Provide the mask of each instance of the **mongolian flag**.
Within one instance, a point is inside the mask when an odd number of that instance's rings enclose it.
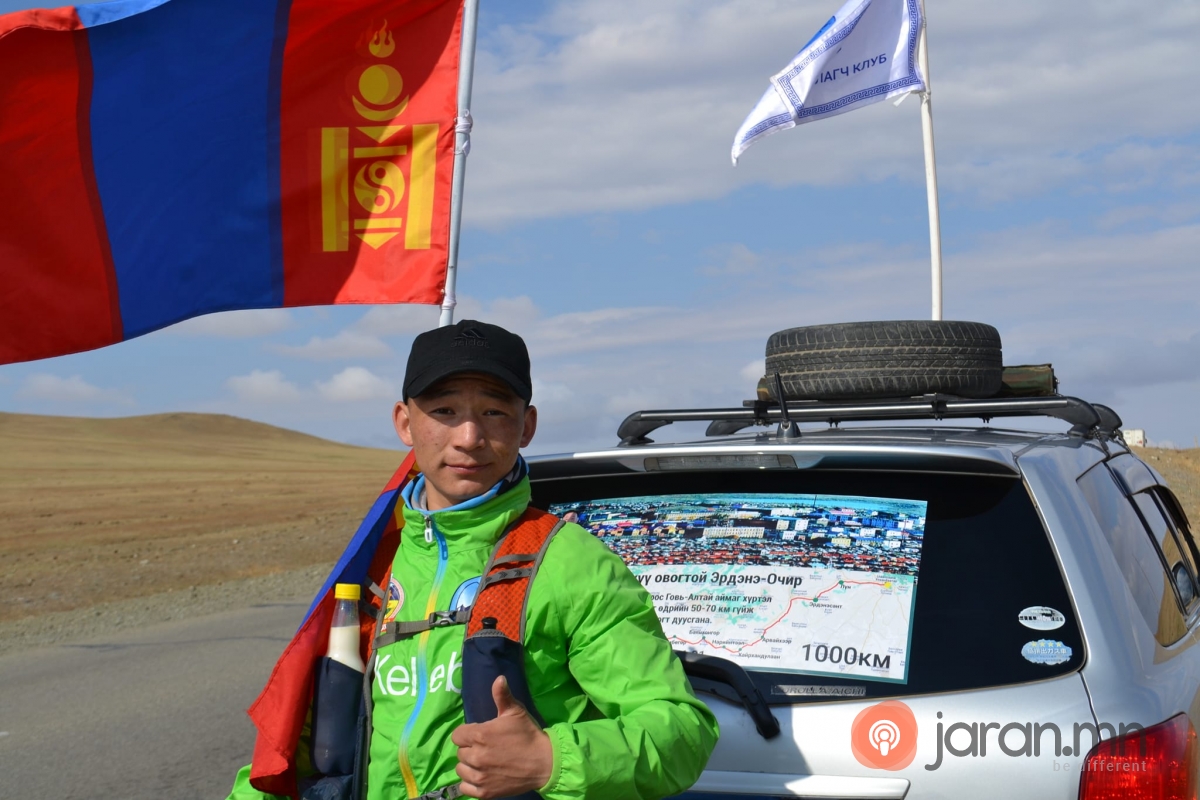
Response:
[[[100,4],[0,14],[0,364],[56,356],[119,342],[201,314],[225,310],[349,303],[441,303],[445,280],[463,0],[119,0]]]
[[[297,795],[296,750],[312,700],[314,668],[319,658],[326,653],[334,605],[334,584],[339,583],[382,583],[398,546],[400,533],[396,508],[401,489],[416,473],[414,456],[410,453],[373,506],[311,605],[297,633],[280,657],[261,694],[247,711],[258,730],[249,778],[255,789],[272,794],[292,797]],[[367,619],[364,639],[369,642],[374,622]]]

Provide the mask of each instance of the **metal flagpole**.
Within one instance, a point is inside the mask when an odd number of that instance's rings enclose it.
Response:
[[[928,59],[927,29],[924,0],[920,0],[921,6],[922,26],[919,43],[919,65],[926,87],[921,97],[921,113],[930,233],[932,285],[932,320],[941,320],[943,316],[942,262],[939,205],[936,170],[931,97],[931,84]]]
[[[464,4],[457,99],[458,114],[455,127],[455,154],[453,168],[447,270],[444,296],[439,319],[439,327],[453,324],[454,310],[456,306],[455,288],[456,284],[463,190],[467,155],[469,154],[472,122],[470,110],[479,0],[467,0]]]

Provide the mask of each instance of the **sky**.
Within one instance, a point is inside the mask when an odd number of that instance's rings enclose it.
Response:
[[[496,322],[524,335],[530,347],[540,427],[529,453],[545,453],[612,445],[619,420],[635,409],[737,405],[754,392],[768,335],[788,327],[860,320],[924,319],[930,316],[929,236],[918,100],[879,104],[774,135],[755,145],[732,168],[728,155],[734,133],[778,71],[838,7],[836,0],[482,0],[456,316]],[[1063,393],[1110,405],[1157,444],[1193,448],[1200,437],[1200,98],[1195,89],[1195,42],[1200,41],[1200,1],[1147,4],[1133,0],[979,3],[926,0],[943,236],[946,318],[988,322],[1001,331],[1006,365],[1053,362]],[[232,312],[203,317],[99,351],[0,367],[0,411],[98,417],[189,411],[232,414],[355,444],[398,447],[390,419],[413,335],[436,324],[437,309],[419,306],[340,307]],[[666,430],[657,439],[696,436],[697,429]],[[0,0],[0,13],[34,4]]]

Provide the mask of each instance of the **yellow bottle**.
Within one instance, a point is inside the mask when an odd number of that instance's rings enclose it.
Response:
[[[365,667],[360,654],[360,633],[358,603],[361,595],[361,587],[356,584],[337,583],[335,587],[335,597],[336,603],[329,635],[328,657],[359,672],[364,672]]]

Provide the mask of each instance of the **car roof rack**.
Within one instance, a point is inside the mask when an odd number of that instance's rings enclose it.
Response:
[[[971,399],[941,394],[932,394],[918,397],[881,400],[841,401],[793,400],[782,406],[776,401],[748,400],[740,407],[727,408],[636,411],[627,417],[619,427],[620,446],[634,446],[652,443],[646,434],[675,422],[709,421],[706,436],[727,436],[754,425],[764,426],[779,423],[781,432],[789,438],[801,436],[795,422],[825,422],[832,425],[850,421],[863,421],[979,418],[986,422],[995,417],[1042,416],[1060,419],[1072,424],[1071,434],[1077,436],[1115,436],[1122,423],[1116,412],[1106,406],[1063,395]]]

